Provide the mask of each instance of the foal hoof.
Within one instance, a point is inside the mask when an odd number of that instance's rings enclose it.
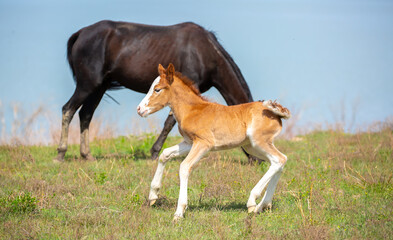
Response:
[[[179,222],[183,219],[185,218],[180,216],[175,215],[173,219],[173,223],[178,223]]]
[[[270,203],[268,204],[263,204],[262,206],[258,207],[257,212],[270,211],[271,211],[272,207],[272,204]]]
[[[149,206],[152,206],[156,203],[157,199],[153,199],[155,200],[149,200]]]
[[[254,213],[256,209],[256,206],[252,206],[248,207],[248,213],[251,214],[249,213]]]

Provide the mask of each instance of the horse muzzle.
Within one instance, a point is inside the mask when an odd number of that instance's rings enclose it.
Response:
[[[137,113],[142,117],[146,117],[148,116],[150,111],[149,112],[149,108],[142,106],[138,106],[137,109]]]

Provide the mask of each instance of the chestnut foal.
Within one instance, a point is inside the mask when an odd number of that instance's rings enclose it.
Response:
[[[160,63],[158,69],[159,75],[152,84],[149,91],[137,108],[139,116],[145,117],[167,106],[170,107],[178,123],[179,131],[185,140],[177,145],[163,150],[159,158],[158,165],[151,186],[149,197],[150,206],[154,204],[158,198],[158,192],[162,184],[162,177],[166,162],[172,158],[178,156],[188,154],[181,164],[179,173],[180,179],[180,190],[177,208],[174,218],[174,222],[183,217],[187,204],[187,189],[188,179],[192,169],[205,153],[211,150],[222,150],[241,146],[250,154],[262,159],[270,161],[271,165],[266,173],[252,190],[247,203],[248,212],[260,212],[266,208],[270,208],[274,192],[284,166],[287,160],[286,156],[277,150],[273,144],[273,140],[280,132],[282,128],[281,118],[290,118],[290,112],[279,104],[271,101],[255,102],[230,106],[226,106],[206,101],[200,94],[189,79],[176,72],[171,63],[166,70]],[[256,199],[261,196],[262,192],[267,185],[266,191],[260,203],[257,206]]]

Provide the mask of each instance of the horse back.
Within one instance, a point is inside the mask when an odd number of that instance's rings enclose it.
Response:
[[[114,83],[113,85],[123,86],[139,92],[147,92],[152,82],[157,75],[157,64],[167,65],[172,62],[179,71],[193,80],[203,93],[213,85],[209,81],[209,77],[217,66],[215,51],[209,41],[209,32],[198,25],[190,22],[167,26],[155,26],[124,22],[102,21],[84,28],[77,32],[78,37],[75,41],[75,34],[69,39],[74,38],[73,46],[68,46],[70,66],[77,77],[79,68],[74,66],[77,61],[84,68],[102,75],[102,80]]]

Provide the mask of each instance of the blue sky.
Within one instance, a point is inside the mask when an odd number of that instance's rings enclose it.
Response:
[[[74,85],[66,59],[66,43],[70,35],[83,27],[104,19],[118,20],[158,25],[169,25],[191,20],[216,33],[217,37],[239,66],[252,92],[254,99],[279,99],[282,104],[301,113],[300,126],[312,123],[330,123],[340,119],[343,112],[349,117],[356,108],[356,125],[360,126],[385,119],[393,114],[393,1],[370,0],[366,1],[278,1],[214,1],[210,0],[194,1],[45,1],[0,0],[0,84],[0,100],[5,108],[18,101],[25,109],[33,109],[42,103],[60,114],[61,107],[73,93]],[[135,108],[144,95],[127,90],[109,93],[122,104],[117,105],[108,98],[100,103],[97,113],[101,116],[119,119],[119,125],[127,125],[132,118],[137,119]],[[212,90],[204,94],[217,101],[222,101],[217,91]],[[158,115],[159,120],[165,117],[165,112]],[[5,109],[6,116],[12,113],[10,109]]]

